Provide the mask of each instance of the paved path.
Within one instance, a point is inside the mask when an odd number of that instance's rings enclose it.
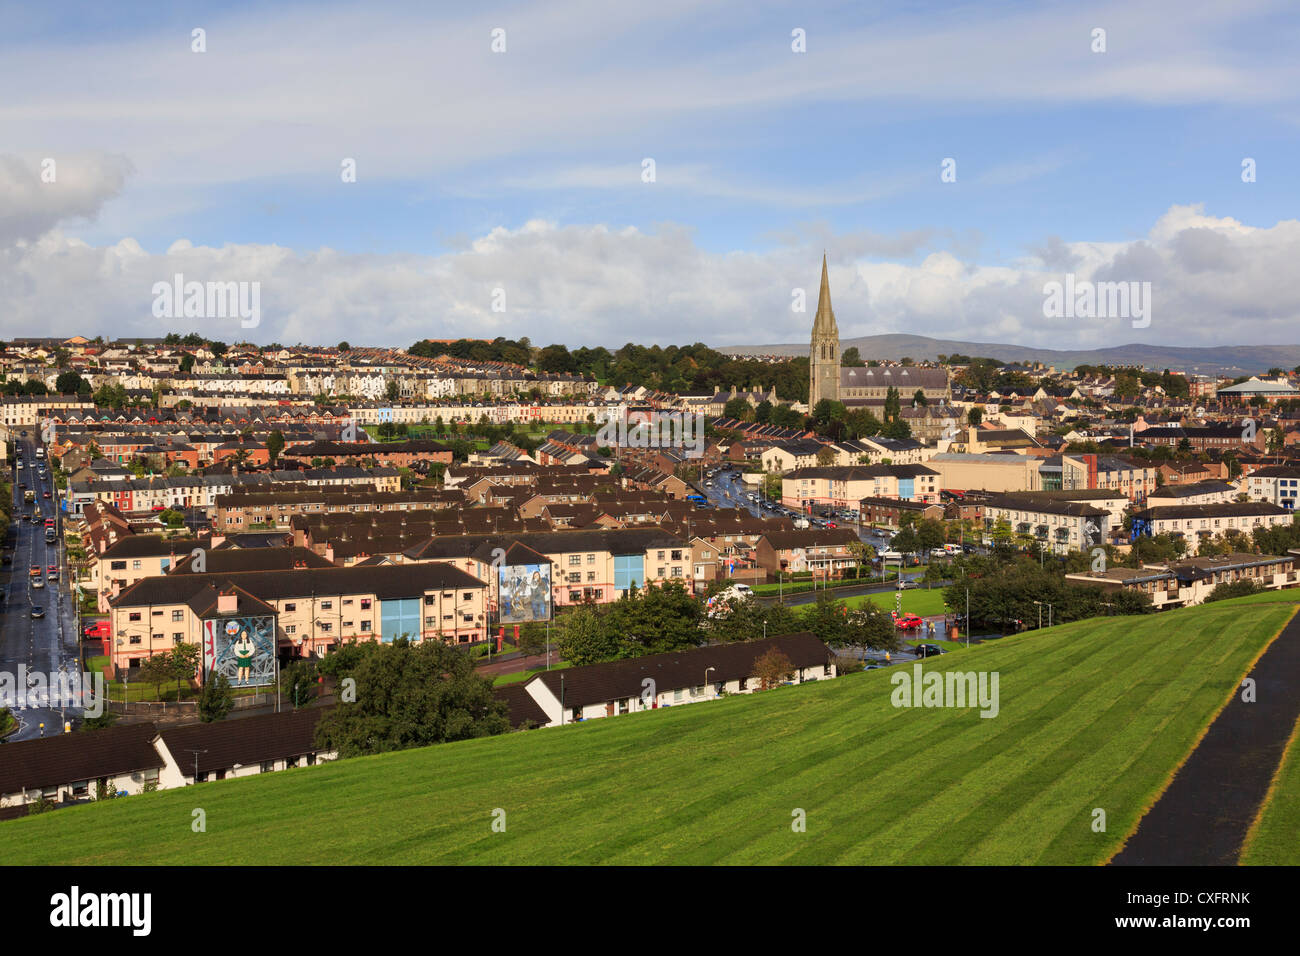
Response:
[[[1111,862],[1115,865],[1237,865],[1243,841],[1283,756],[1286,744],[1300,714],[1300,614],[1293,617],[1248,673],[1256,682],[1256,702],[1244,702],[1240,685],[1159,799],[1141,820],[1135,833]]]

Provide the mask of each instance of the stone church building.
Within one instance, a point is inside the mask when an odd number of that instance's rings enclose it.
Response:
[[[929,403],[945,403],[951,400],[950,380],[946,369],[896,365],[857,367],[842,367],[838,328],[831,304],[827,264],[824,254],[817,309],[811,334],[809,409],[813,409],[824,398],[850,406],[883,406],[889,387],[897,388],[901,404],[905,407],[910,404],[917,389],[921,389]]]

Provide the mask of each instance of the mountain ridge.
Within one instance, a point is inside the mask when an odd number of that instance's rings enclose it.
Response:
[[[1133,343],[1096,349],[1054,349],[999,343],[985,343],[933,338],[925,336],[897,333],[855,337],[840,340],[841,350],[856,346],[862,358],[895,361],[907,356],[915,360],[933,360],[940,354],[958,354],[999,359],[1007,364],[1041,362],[1062,369],[1071,369],[1078,365],[1138,365],[1157,370],[1166,368],[1201,374],[1239,375],[1263,373],[1274,366],[1290,369],[1300,366],[1300,344],[1188,347]],[[728,354],[797,356],[808,352],[807,344],[781,343],[756,345],[716,346],[717,350]]]

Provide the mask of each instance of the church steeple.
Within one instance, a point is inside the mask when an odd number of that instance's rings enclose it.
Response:
[[[828,274],[827,259],[824,252],[818,303],[814,325],[813,333],[832,334],[838,338],[838,330],[831,303]]]
[[[810,375],[809,410],[813,409],[820,400],[827,399],[838,402],[840,391],[840,357],[838,329],[831,304],[827,260],[824,252],[818,304],[811,336],[810,351]]]

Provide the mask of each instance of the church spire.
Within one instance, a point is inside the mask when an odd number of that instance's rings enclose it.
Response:
[[[831,303],[826,255],[824,254],[818,303],[814,325],[814,332],[831,333],[838,335],[838,331]]]
[[[815,408],[818,402],[824,399],[840,401],[840,355],[838,330],[831,304],[830,297],[827,258],[824,252],[818,306],[810,341],[810,372],[809,409]]]

